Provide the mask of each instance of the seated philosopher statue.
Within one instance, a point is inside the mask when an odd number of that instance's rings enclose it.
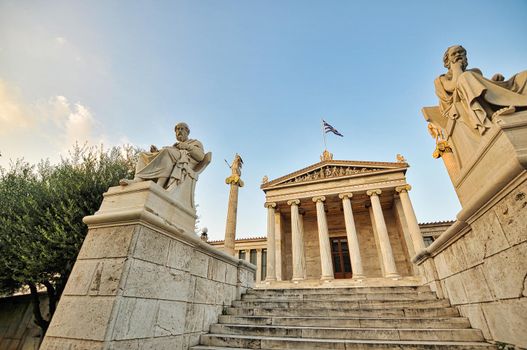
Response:
[[[446,118],[455,120],[459,118],[473,130],[476,134],[483,135],[490,126],[496,117],[527,109],[527,71],[520,72],[507,80],[500,74],[495,74],[490,80],[484,77],[478,68],[467,69],[468,64],[466,50],[460,45],[448,47],[443,57],[444,66],[448,69],[447,73],[440,76],[435,80],[435,90],[440,102],[439,107],[441,114]]]
[[[200,141],[188,138],[190,130],[186,123],[178,123],[175,127],[175,131],[177,142],[171,146],[166,146],[160,149],[152,145],[149,152],[141,152],[138,156],[138,160],[136,166],[134,179],[120,179],[120,185],[125,186],[138,182],[152,180],[165,189],[172,192],[177,192],[176,197],[185,201],[190,200],[190,205],[194,208],[193,197],[194,188],[199,173],[210,163],[211,157],[210,153],[205,154],[203,147]]]

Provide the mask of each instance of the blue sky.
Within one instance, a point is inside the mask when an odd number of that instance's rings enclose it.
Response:
[[[437,104],[433,86],[434,77],[443,73],[442,56],[447,46],[460,43],[468,50],[470,67],[480,67],[487,77],[499,71],[507,77],[527,68],[527,1],[266,1],[143,1],[2,1],[0,7],[0,165],[7,166],[9,158],[23,157],[32,163],[46,157],[55,162],[76,140],[109,145],[129,143],[143,147],[173,144],[173,127],[177,121],[187,121],[191,128],[191,137],[199,139],[213,155],[213,162],[202,175],[197,190],[201,226],[207,226],[212,239],[223,239],[229,187],[223,181],[230,173],[223,159],[231,160],[237,151],[245,161],[242,177],[247,185],[240,190],[238,217],[238,237],[265,235],[264,195],[259,186],[264,175],[272,179],[317,162],[323,149],[320,121],[322,117],[344,134],[342,139],[328,134],[328,147],[336,159],[383,161],[394,161],[397,153],[403,154],[411,166],[407,174],[416,213],[420,222],[454,219],[460,207],[442,162],[431,157],[435,142],[428,134],[420,108]]]

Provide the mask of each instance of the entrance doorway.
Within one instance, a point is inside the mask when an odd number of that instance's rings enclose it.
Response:
[[[347,238],[345,237],[333,237],[335,238],[330,238],[331,242],[332,257],[334,273],[334,277],[337,279],[348,278],[352,278],[352,270],[348,245]]]

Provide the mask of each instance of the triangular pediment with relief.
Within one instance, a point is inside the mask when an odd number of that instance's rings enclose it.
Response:
[[[329,181],[341,178],[354,177],[364,175],[368,175],[390,171],[406,171],[408,164],[404,162],[375,162],[353,161],[332,160],[330,161],[323,161],[292,173],[262,184],[261,188],[265,190],[272,188],[286,186],[305,184],[313,182],[318,182]]]

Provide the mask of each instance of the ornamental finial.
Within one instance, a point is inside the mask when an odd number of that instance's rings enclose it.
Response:
[[[334,154],[330,153],[326,148],[320,157],[321,161],[326,161],[333,160],[333,155]]]

